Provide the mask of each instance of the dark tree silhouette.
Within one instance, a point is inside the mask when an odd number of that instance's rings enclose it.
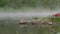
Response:
[[[6,1],[2,0],[0,0],[0,7],[4,7],[4,6],[6,3]]]

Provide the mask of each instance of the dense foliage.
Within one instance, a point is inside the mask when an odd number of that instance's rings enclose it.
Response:
[[[6,5],[7,1],[5,0],[0,0],[0,7],[4,7]]]
[[[5,5],[9,7],[19,8],[22,7],[42,7],[49,8],[53,9],[56,8],[57,5],[59,8],[60,2],[60,0],[0,0],[0,7],[4,7]],[[6,3],[7,2],[9,3]]]

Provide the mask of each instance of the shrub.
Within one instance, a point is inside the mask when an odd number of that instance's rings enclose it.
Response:
[[[33,17],[33,19],[37,20],[38,19],[37,15],[36,17]]]
[[[50,16],[49,20],[55,22],[60,22],[60,17],[53,18],[51,17]]]

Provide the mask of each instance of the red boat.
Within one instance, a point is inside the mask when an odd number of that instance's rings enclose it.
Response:
[[[60,13],[55,13],[57,14],[54,14],[50,17],[60,17]]]

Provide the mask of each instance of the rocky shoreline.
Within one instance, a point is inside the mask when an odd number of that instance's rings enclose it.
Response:
[[[52,21],[45,19],[47,20],[39,19],[35,20],[35,19],[30,20],[28,19],[20,19],[19,21],[20,27],[29,28],[27,27],[33,26],[34,27],[35,26],[37,28],[41,27],[46,28],[48,28],[48,30],[53,32],[56,33],[57,31],[53,28],[51,27],[56,26],[57,26],[55,22],[54,24]]]

